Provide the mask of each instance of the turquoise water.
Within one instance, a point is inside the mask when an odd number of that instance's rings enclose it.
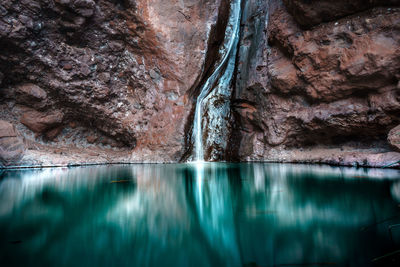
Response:
[[[363,266],[382,265],[394,256],[376,258],[400,249],[400,171],[396,170],[342,168],[337,167],[281,164],[240,164],[208,163],[203,165],[185,164],[157,165],[153,164],[85,167],[6,171],[0,174],[0,266],[225,266]]]

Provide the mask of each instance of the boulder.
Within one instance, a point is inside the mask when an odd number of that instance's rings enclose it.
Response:
[[[39,86],[29,83],[27,84],[23,84],[17,87],[16,90],[16,102],[36,109],[40,109],[46,106],[47,93],[41,88]]]
[[[0,120],[0,165],[7,166],[18,162],[24,156],[25,146],[23,140],[21,136],[12,124],[4,120]]]
[[[179,160],[184,152],[185,126],[192,108],[192,96],[215,57],[207,51],[217,51],[219,47],[218,38],[223,37],[225,19],[227,12],[226,4],[230,1],[133,0],[98,1],[94,0],[55,0],[51,1],[2,1],[0,5],[0,38],[2,42],[0,52],[0,72],[4,74],[3,84],[5,90],[0,89],[1,118],[18,120],[24,112],[18,107],[14,109],[15,91],[3,98],[6,89],[28,82],[41,86],[48,94],[44,102],[30,96],[35,87],[23,85],[23,94],[19,95],[16,102],[42,112],[56,108],[68,114],[68,118],[79,118],[81,127],[97,130],[132,149],[139,143],[142,150],[165,151],[165,158]],[[47,115],[37,118],[25,113],[22,119],[26,125],[51,139],[59,131],[37,122]],[[175,91],[177,97],[166,98],[166,92]],[[61,145],[65,140],[54,140]],[[209,36],[215,36],[209,43]]]
[[[400,151],[400,125],[398,125],[398,126],[394,128],[389,132],[388,137],[388,141],[391,146]]]
[[[86,137],[88,143],[90,144],[94,144],[97,140],[98,138],[97,137],[93,135],[90,135]]]
[[[31,111],[26,112],[22,115],[20,119],[21,123],[28,127],[31,130],[36,133],[43,133],[47,131],[57,127],[58,126],[60,126],[63,120],[63,113],[59,111],[41,112],[35,110],[31,110]]]

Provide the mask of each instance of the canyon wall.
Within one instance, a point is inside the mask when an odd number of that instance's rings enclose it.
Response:
[[[217,23],[228,1],[194,0],[149,1],[139,0],[5,0],[0,3],[0,119],[12,123],[23,137],[26,147],[22,160],[7,164],[34,165],[63,165],[79,163],[133,162],[137,161],[164,162],[175,162],[180,160],[185,150],[185,130],[187,119],[193,107],[193,88],[201,79],[205,68],[211,64],[212,58],[206,59],[206,52],[214,50],[218,45],[219,33]],[[0,145],[6,150],[13,150],[8,146],[0,140]]]
[[[213,63],[218,60],[218,50],[223,40],[229,12],[229,0],[29,0],[5,0],[0,3],[0,159],[2,166],[34,166],[124,162],[176,162],[186,160],[192,153],[191,135],[195,102],[201,85],[212,70]],[[245,0],[242,5],[242,20],[231,106],[230,131],[226,132],[228,148],[224,153],[227,160],[248,161],[319,162],[347,165],[382,166],[400,160],[399,147],[400,101],[400,9],[398,0],[377,1],[279,0]]]
[[[396,152],[394,142],[388,141],[388,132],[400,123],[400,9],[396,8],[400,1],[311,1],[291,0],[277,1],[269,1],[269,8],[265,9],[265,1],[248,1],[252,8],[243,24],[242,48],[245,52],[240,55],[237,81],[233,107],[236,120],[235,141],[232,146],[232,157],[241,160],[262,160],[301,162],[320,162],[345,165],[370,166],[381,166],[400,160],[400,154]]]

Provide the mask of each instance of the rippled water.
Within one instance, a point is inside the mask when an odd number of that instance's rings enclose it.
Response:
[[[382,264],[393,256],[377,258],[400,248],[400,174],[398,170],[338,168],[326,166],[292,165],[276,164],[238,164],[209,163],[202,165],[185,164],[157,165],[133,165],[10,171],[1,173],[0,187],[0,266],[7,266],[317,266],[321,265],[346,266],[367,266],[375,263]]]

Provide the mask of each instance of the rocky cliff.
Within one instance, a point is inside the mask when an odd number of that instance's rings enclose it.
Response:
[[[25,138],[27,149],[23,158],[18,164],[53,164],[149,161],[179,161],[185,149],[185,124],[192,108],[194,86],[199,81],[212,58],[206,58],[206,51],[212,51],[218,44],[209,42],[218,40],[218,20],[227,1],[190,0],[165,2],[161,0],[142,1],[124,0],[33,0],[25,1],[7,0],[0,3],[0,67],[1,87],[0,118],[13,124]]]
[[[400,123],[400,16],[399,1],[317,1],[285,0],[283,1],[269,1],[269,8],[265,8],[265,1],[247,1],[251,7],[243,28],[242,46],[245,53],[241,53],[239,61],[239,71],[233,108],[236,119],[236,141],[232,147],[232,157],[243,160],[265,160],[303,162],[321,162],[344,165],[379,166],[400,160],[399,153],[394,152],[387,139],[389,131]]]
[[[229,0],[167,0],[5,0],[0,3],[0,149],[2,165],[63,165],[80,163],[135,162],[175,162],[185,160],[192,152],[191,135],[195,102],[200,86],[211,72],[223,39],[229,11]],[[231,131],[226,133],[229,148],[224,153],[227,160],[296,161],[368,166],[380,166],[400,160],[398,149],[398,126],[400,122],[400,9],[398,0],[376,1],[278,0],[243,0],[241,29],[231,103]]]

